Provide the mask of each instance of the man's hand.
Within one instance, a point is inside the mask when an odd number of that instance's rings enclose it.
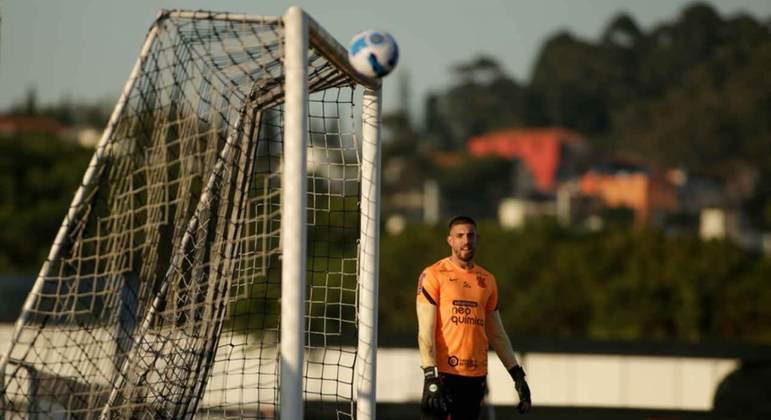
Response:
[[[452,402],[451,397],[446,392],[439,376],[437,367],[427,367],[423,369],[424,371],[424,383],[423,394],[421,402],[421,407],[424,412],[440,415],[446,415],[450,410]]]
[[[529,411],[532,405],[530,391],[529,387],[525,379],[526,374],[521,366],[517,365],[508,370],[515,383],[515,389],[518,395],[520,401],[517,408],[520,413],[525,413]]]

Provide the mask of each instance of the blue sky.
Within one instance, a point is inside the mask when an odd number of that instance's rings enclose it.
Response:
[[[682,0],[655,1],[639,0],[396,0],[383,1],[323,0],[290,2],[274,0],[223,0],[219,1],[173,0],[0,0],[0,111],[23,98],[27,89],[34,86],[41,102],[55,102],[67,97],[75,100],[116,99],[128,75],[148,27],[161,8],[178,8],[232,11],[260,15],[281,15],[290,4],[299,4],[343,44],[347,45],[351,36],[362,29],[379,28],[391,32],[400,44],[401,59],[397,72],[385,81],[385,109],[391,109],[398,104],[397,79],[406,76],[412,89],[411,108],[418,111],[427,92],[441,89],[452,82],[451,66],[483,53],[498,57],[507,72],[521,81],[527,80],[542,41],[559,31],[566,30],[582,38],[596,39],[611,18],[622,11],[630,14],[645,29],[675,18],[690,1]],[[724,16],[745,13],[768,20],[771,15],[771,0],[715,0],[708,2]]]

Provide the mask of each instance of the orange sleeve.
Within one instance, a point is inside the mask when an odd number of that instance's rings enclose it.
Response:
[[[498,309],[498,301],[497,282],[493,276],[491,293],[489,297],[485,306],[487,313]]]
[[[417,295],[417,302],[436,305],[439,300],[439,286],[438,281],[431,271],[427,267],[421,274],[418,280]]]

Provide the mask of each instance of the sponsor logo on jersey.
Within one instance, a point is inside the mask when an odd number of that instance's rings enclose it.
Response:
[[[476,311],[471,308],[479,307],[477,302],[462,300],[453,300],[452,314],[450,318],[450,322],[455,325],[471,325],[484,327],[485,323],[485,318],[476,316]]]
[[[454,355],[448,356],[448,366],[455,367],[460,366],[465,368],[468,370],[475,370],[480,364],[474,359],[460,359]]]

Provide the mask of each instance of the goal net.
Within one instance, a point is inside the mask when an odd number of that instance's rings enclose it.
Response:
[[[354,418],[372,415],[374,400],[374,349],[376,345],[377,236],[379,83],[355,74],[348,65],[344,49],[301,10],[293,8],[283,17],[270,18],[207,12],[163,11],[151,28],[136,64],[20,316],[10,347],[0,366],[0,409],[6,418],[300,418]]]

